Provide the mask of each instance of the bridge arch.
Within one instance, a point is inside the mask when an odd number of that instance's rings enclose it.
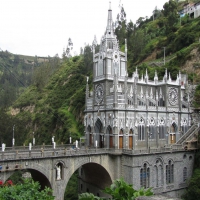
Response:
[[[46,176],[44,172],[43,173],[41,169],[29,168],[27,168],[27,169],[31,174],[32,178],[34,181],[38,181],[40,183],[41,187],[42,190],[46,188],[45,187],[53,188],[52,187],[51,182],[49,180],[48,176]]]
[[[93,187],[97,188],[101,191],[112,184],[112,181],[110,176],[106,169],[99,164],[95,163],[89,163],[82,165],[80,170],[79,172],[80,182],[79,184],[80,192],[96,192],[98,193],[94,194],[101,193],[96,191],[99,191],[97,190],[89,191],[87,187],[88,185],[92,185]],[[86,185],[84,189],[82,185]]]
[[[34,166],[35,167],[30,167],[19,169],[17,171],[27,171],[31,173],[32,178],[34,181],[38,181],[40,183],[42,191],[46,187],[52,188],[51,182],[49,181],[48,174],[42,166],[38,167]],[[9,179],[16,171],[16,169],[15,171],[10,171],[9,173],[5,173],[4,181],[5,179],[5,181]]]
[[[70,166],[66,164],[66,166],[68,167],[64,168],[65,172],[64,174],[65,174],[64,178],[62,181],[62,185],[60,185],[63,189],[59,191],[60,196],[61,196],[64,198],[65,189],[71,177],[78,169],[82,168],[82,171],[84,171],[84,177],[87,182],[100,188],[103,189],[111,184],[113,180],[113,175],[109,169],[107,163],[103,162],[102,163],[96,160],[92,161],[90,159],[92,158],[87,159],[87,157],[85,160],[81,162],[82,161],[79,162],[75,159],[71,160],[70,165]],[[106,164],[102,164],[103,163],[104,163]],[[61,193],[62,191],[62,195]]]

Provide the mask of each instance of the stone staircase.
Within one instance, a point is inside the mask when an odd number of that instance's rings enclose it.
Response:
[[[190,128],[176,143],[177,144],[181,144],[185,149],[186,150],[193,148],[197,148],[197,139],[198,133],[200,129],[200,126],[199,128],[198,124],[194,123],[196,124],[193,124]]]

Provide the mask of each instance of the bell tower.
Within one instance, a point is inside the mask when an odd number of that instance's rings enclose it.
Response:
[[[121,102],[118,99],[121,94],[122,96],[122,88],[125,86],[124,81],[127,75],[127,47],[125,41],[125,53],[120,51],[118,41],[114,31],[114,25],[112,15],[111,2],[109,5],[106,29],[101,39],[100,44],[99,52],[95,52],[95,48],[93,48],[93,91],[89,92],[87,89],[86,96],[85,123],[85,129],[87,144],[88,146],[93,147],[98,146],[96,147],[118,148],[118,134],[119,130],[118,123],[118,102]]]
[[[103,95],[108,95],[110,92],[109,88],[112,81],[112,84],[116,75],[118,80],[120,78],[124,79],[126,75],[126,65],[127,59],[126,52],[124,53],[119,50],[119,44],[116,36],[114,32],[114,24],[112,18],[112,13],[111,4],[110,2],[108,13],[107,23],[106,30],[100,41],[100,47],[99,52],[95,54],[94,48],[93,51],[93,79],[94,87],[95,99],[94,103],[101,104],[103,103],[103,96],[106,97]]]

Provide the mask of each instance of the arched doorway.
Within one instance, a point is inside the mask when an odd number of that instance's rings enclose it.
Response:
[[[104,147],[104,141],[103,126],[101,120],[98,118],[95,124],[94,131],[95,129],[96,139],[95,141],[97,141],[99,147],[102,148]]]
[[[129,149],[133,149],[133,129],[130,129],[129,132]]]
[[[170,144],[172,144],[176,143],[176,133],[178,129],[178,127],[175,122],[173,122],[170,128]]]
[[[120,129],[119,136],[119,149],[122,149],[123,147],[123,129]]]

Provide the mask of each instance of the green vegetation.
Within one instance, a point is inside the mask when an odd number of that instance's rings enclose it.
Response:
[[[195,108],[200,108],[200,86],[199,84],[196,88],[194,96],[194,102],[193,103]]]
[[[36,141],[38,145],[43,143],[50,144],[51,142],[51,136],[55,134],[57,143],[68,143],[70,133],[74,141],[79,138],[83,132],[83,126],[80,122],[83,114],[85,99],[84,97],[85,87],[82,83],[86,82],[86,77],[83,73],[87,74],[87,68],[83,61],[86,56],[78,56],[69,59],[60,64],[60,58],[55,57],[34,67],[34,70],[31,79],[31,84],[26,90],[25,86],[21,85],[15,89],[20,91],[25,90],[19,97],[18,99],[14,98],[11,99],[12,103],[12,107],[7,110],[5,105],[0,111],[2,123],[0,123],[1,133],[1,142],[5,142],[7,146],[11,146],[12,128],[15,123],[15,127],[16,145],[20,145],[27,144],[31,141],[33,136],[32,133],[35,132]],[[8,55],[6,60],[8,63],[10,54],[2,51],[3,56]],[[86,57],[91,60],[92,54]],[[20,132],[21,137],[17,137]],[[3,100],[3,95],[1,99]]]
[[[69,181],[66,188],[65,192],[64,197],[65,200],[77,200],[78,198],[78,171],[76,171],[72,176]]]
[[[151,196],[153,195],[153,191],[152,193],[151,188],[145,190],[144,188],[138,189],[140,190],[135,190],[132,185],[131,185],[127,183],[121,178],[122,179],[118,179],[113,182],[110,187],[105,188],[104,193],[109,195],[111,196],[113,200],[133,200],[140,196]],[[79,196],[79,200],[102,200],[106,198],[103,198],[97,197],[92,194],[88,193],[84,193],[80,195]]]
[[[182,198],[185,200],[195,200],[199,199],[200,195],[200,152],[199,150],[196,154],[195,158],[195,162],[194,171],[192,176],[190,180],[188,180],[189,184],[188,188],[187,188],[185,193]]]
[[[176,72],[183,69],[181,67],[185,65],[186,61],[191,60],[193,56],[197,59],[197,55],[191,55],[192,50],[197,49],[199,53],[200,22],[200,18],[192,19],[186,16],[180,20],[179,16],[177,14],[177,10],[180,10],[180,3],[170,0],[169,2],[165,3],[162,10],[154,9],[154,15],[149,18],[140,17],[135,24],[131,21],[128,24],[123,18],[120,22],[116,23],[119,24],[116,31],[121,47],[124,45],[124,38],[127,38],[128,50],[128,71],[130,76],[135,69],[137,65],[140,70],[145,62],[147,68],[148,66],[148,71],[157,70],[159,76],[163,75],[163,68],[164,46],[165,48],[166,64],[165,66],[170,72],[172,68],[176,68],[175,72],[172,76],[172,78],[176,78]],[[144,71],[139,70],[141,74]]]
[[[7,181],[4,185],[1,181],[0,184],[0,199],[3,200],[20,200],[24,199],[35,200],[43,200],[41,199],[50,200],[54,200],[54,198],[52,195],[52,190],[49,188],[45,188],[45,189],[40,191],[40,186],[38,182],[35,182],[31,179],[24,179],[23,182],[15,185],[14,186],[11,180]]]

